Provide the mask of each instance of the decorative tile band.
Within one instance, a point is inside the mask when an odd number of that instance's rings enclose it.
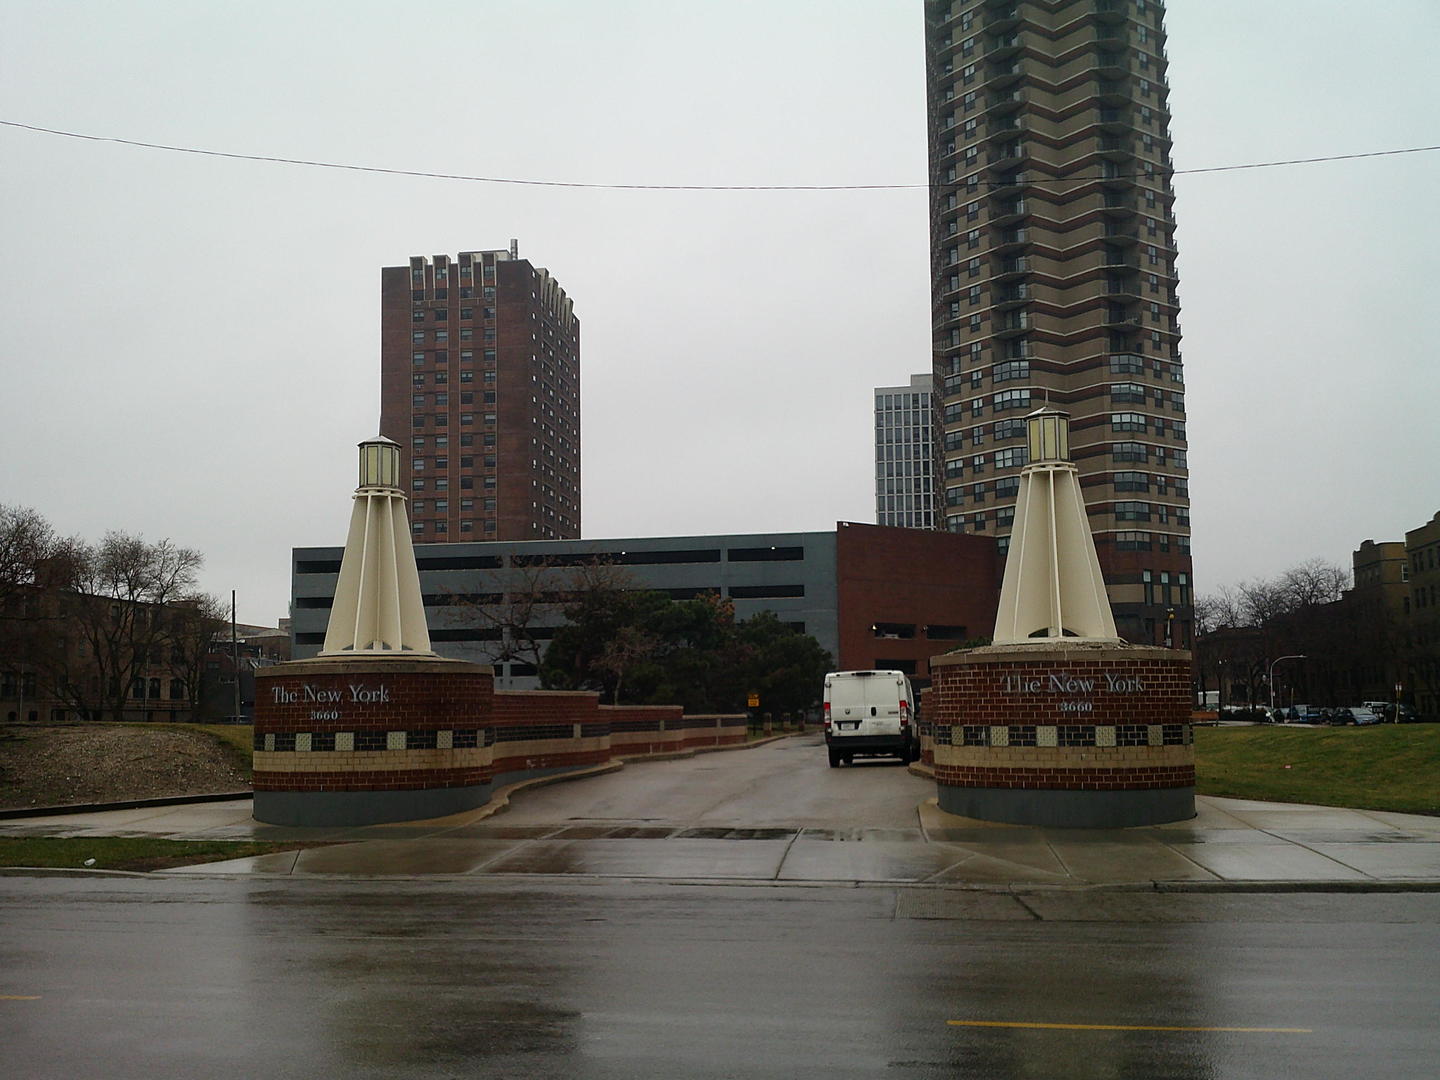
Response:
[[[975,747],[1012,747],[1069,748],[1078,747],[1119,748],[1153,746],[1193,746],[1193,727],[1188,723],[1174,724],[1084,725],[931,725],[931,735],[936,745]]]
[[[493,746],[496,741],[494,728],[482,728],[401,730],[286,732],[255,733],[253,743],[254,751],[277,752],[366,752],[402,750],[465,749]],[[571,729],[567,726],[564,737],[570,737]]]

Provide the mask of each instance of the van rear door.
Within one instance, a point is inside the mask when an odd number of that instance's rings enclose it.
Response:
[[[902,682],[890,673],[857,672],[832,680],[830,716],[837,735],[843,736],[892,735],[900,732],[901,702],[904,692]]]

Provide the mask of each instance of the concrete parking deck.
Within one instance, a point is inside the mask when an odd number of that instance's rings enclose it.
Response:
[[[914,829],[702,828],[641,822],[510,826],[490,808],[430,821],[356,828],[300,829],[265,825],[251,819],[249,799],[12,819],[0,824],[0,836],[146,836],[163,838],[326,842],[331,845],[164,871],[171,874],[312,877],[415,877],[435,875],[551,875],[660,880],[925,884],[965,887],[1129,886],[1171,888],[1440,888],[1440,817],[1200,797],[1196,819],[1162,826],[1116,830],[1062,830],[991,824],[944,814],[931,798],[918,805]]]

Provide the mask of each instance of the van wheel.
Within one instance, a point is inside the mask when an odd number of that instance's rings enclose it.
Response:
[[[831,768],[835,768],[839,766],[841,758],[841,755],[833,749],[828,751],[829,764]]]

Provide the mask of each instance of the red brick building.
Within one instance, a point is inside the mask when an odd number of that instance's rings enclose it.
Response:
[[[929,659],[977,638],[988,639],[994,630],[1001,566],[994,540],[985,537],[841,522],[836,532],[836,574],[839,642],[838,667],[848,670],[893,669],[906,671],[921,680],[929,680]]]
[[[569,298],[549,272],[519,257],[515,242],[507,249],[410,258],[408,265],[382,269],[381,356],[381,433],[402,446],[402,483],[409,496],[413,537],[416,542],[566,539],[580,537],[580,433],[579,324]]]

